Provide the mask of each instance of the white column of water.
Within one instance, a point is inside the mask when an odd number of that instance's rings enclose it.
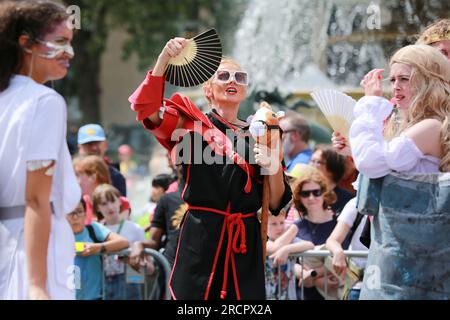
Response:
[[[291,79],[296,79],[306,66],[314,65],[316,70],[320,70],[334,79],[339,80],[341,85],[346,83],[351,86],[358,86],[363,66],[386,67],[386,60],[380,43],[371,41],[358,43],[340,42],[328,46],[329,37],[339,35],[345,36],[353,33],[356,27],[363,31],[365,22],[369,17],[366,12],[371,1],[339,0],[331,1],[319,0],[315,1],[303,0],[249,0],[249,4],[236,33],[234,51],[232,55],[249,71],[251,82],[251,89],[272,91],[276,88],[282,88],[288,84],[291,88],[293,84],[285,83]],[[297,88],[302,89],[302,84],[298,84]]]

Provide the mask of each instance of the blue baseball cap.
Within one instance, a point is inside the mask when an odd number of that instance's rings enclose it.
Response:
[[[105,133],[103,129],[100,125],[96,124],[88,124],[79,128],[78,133],[78,144],[82,145],[90,142],[99,141],[105,141],[106,137]]]

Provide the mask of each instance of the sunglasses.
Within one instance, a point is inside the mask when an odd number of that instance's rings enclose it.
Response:
[[[217,81],[224,83],[228,83],[229,82],[234,81],[238,84],[247,86],[248,84],[248,75],[246,72],[242,71],[234,71],[222,70],[218,70],[216,73],[216,77]]]
[[[323,192],[322,191],[321,189],[315,189],[313,190],[308,190],[302,191],[299,193],[302,198],[309,198],[311,194],[315,197],[317,197],[321,196]]]
[[[50,59],[54,59],[55,58],[59,55],[63,53],[64,53],[68,54],[72,59],[75,55],[73,47],[69,44],[64,44],[64,45],[53,43],[55,42],[44,41],[37,39],[35,41],[43,45],[52,50],[40,55],[46,58]]]

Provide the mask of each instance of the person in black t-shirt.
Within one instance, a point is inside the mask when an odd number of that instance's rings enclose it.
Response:
[[[162,196],[156,208],[149,232],[150,234],[148,247],[151,247],[155,249],[164,249],[163,255],[168,259],[171,266],[172,266],[174,260],[180,225],[180,223],[187,209],[187,204],[182,199],[180,189],[175,192],[166,194]]]

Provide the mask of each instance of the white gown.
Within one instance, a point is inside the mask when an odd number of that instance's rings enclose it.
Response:
[[[450,216],[450,199],[449,194],[450,173],[439,173],[440,159],[422,153],[410,138],[402,135],[388,142],[383,139],[383,122],[392,110],[392,106],[386,99],[379,97],[363,97],[354,108],[355,119],[350,131],[350,141],[356,166],[365,177],[374,178],[384,177],[382,180],[372,180],[358,191],[361,209],[368,214],[375,214],[371,226],[371,244],[360,299],[378,300],[395,299],[421,300],[426,299],[450,299],[449,257],[450,251],[448,247]]]
[[[66,141],[66,105],[63,98],[52,89],[38,84],[28,77],[16,75],[12,77],[9,88],[0,93],[0,183],[0,209],[25,205],[26,165],[27,161],[40,160],[54,160],[56,164],[50,199],[55,211],[52,215],[48,254],[47,288],[51,299],[75,299],[75,292],[73,286],[73,270],[75,250],[73,233],[64,215],[73,210],[80,201],[81,191],[74,173]],[[7,299],[20,300],[27,299],[28,285],[27,264],[24,245],[24,217],[3,220],[0,213],[0,300]]]
[[[394,171],[400,172],[421,173],[438,173],[441,160],[435,157],[423,154],[410,138],[404,135],[395,138],[388,142],[384,140],[383,131],[384,120],[389,116],[393,108],[389,101],[382,97],[367,96],[360,99],[357,103],[354,110],[355,119],[350,130],[350,142],[352,151],[352,155],[357,169],[369,178],[375,178],[382,177]]]

